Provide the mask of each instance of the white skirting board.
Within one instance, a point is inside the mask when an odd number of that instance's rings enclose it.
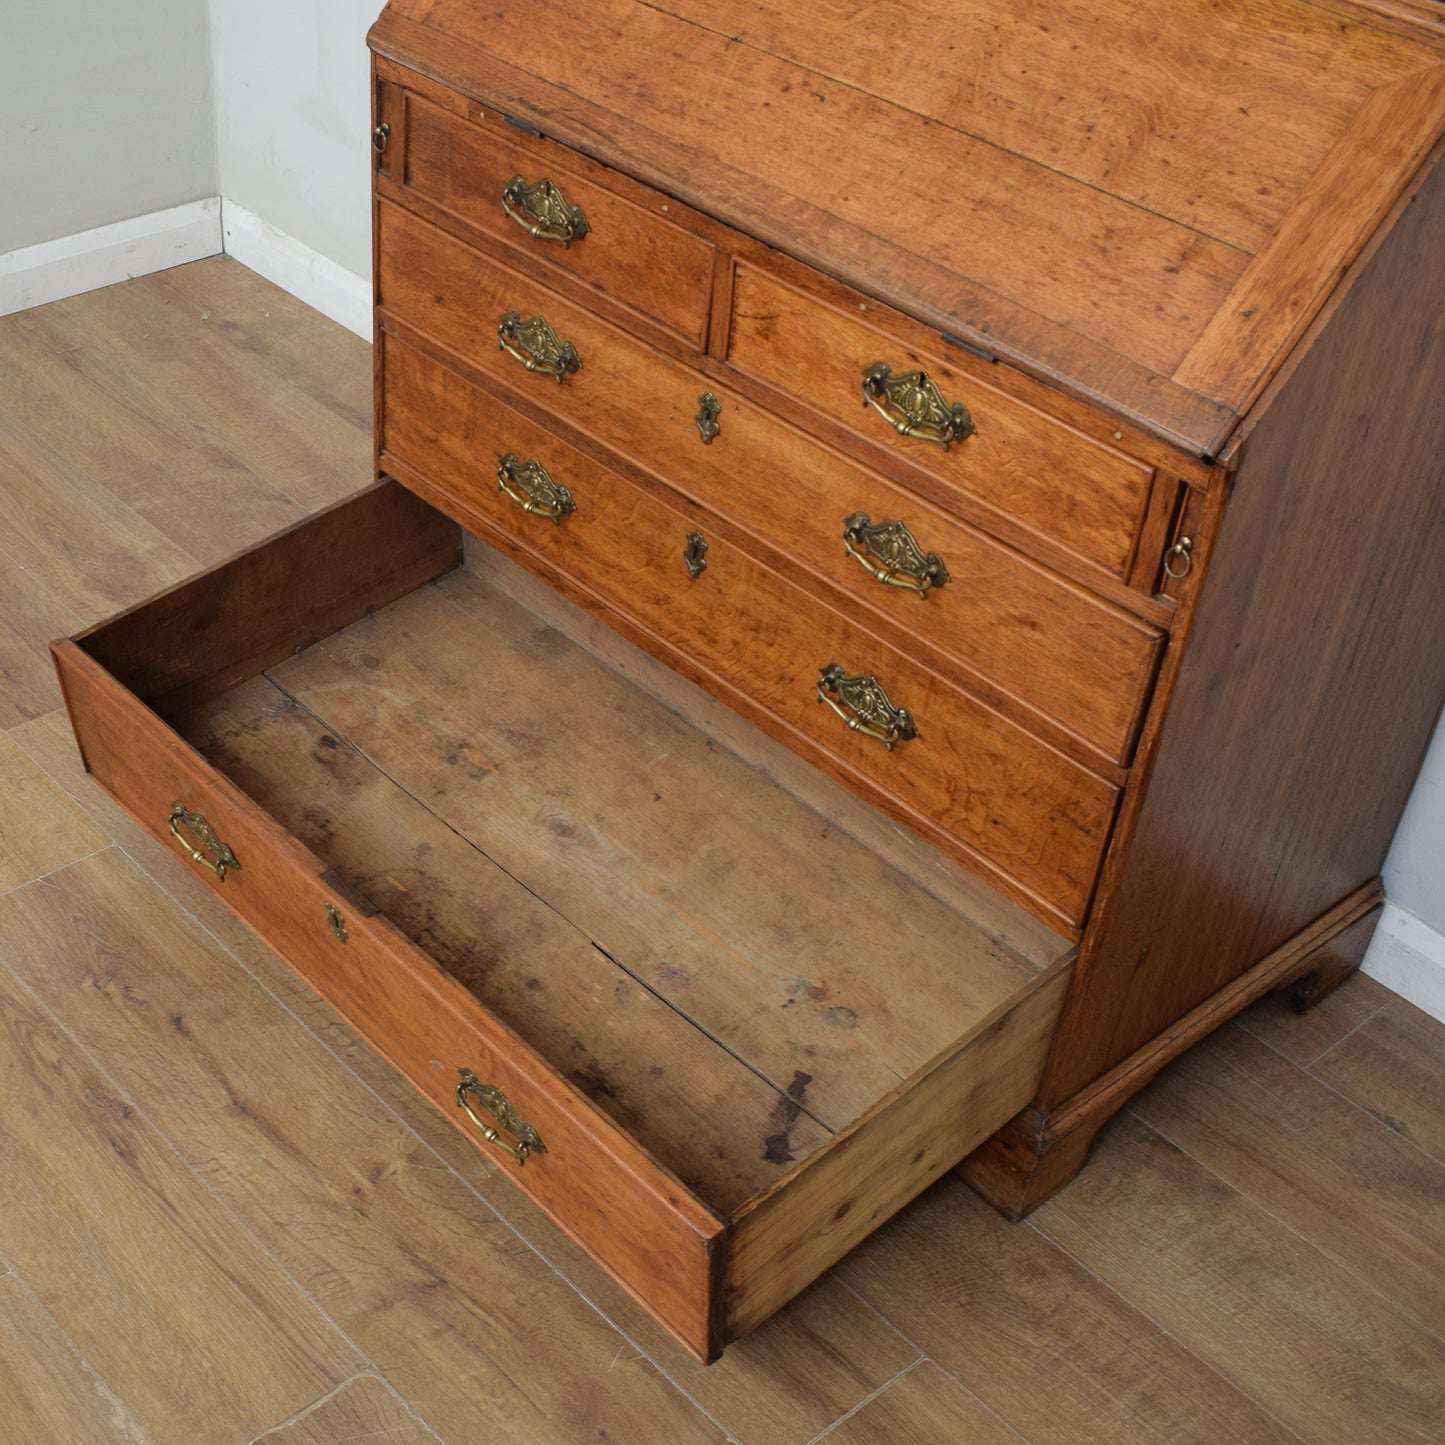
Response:
[[[1437,1019],[1445,1023],[1445,937],[1415,915],[1387,901],[1362,964],[1362,971]]]
[[[282,232],[227,197],[221,200],[224,251],[252,270],[369,342],[372,336],[372,298],[370,278],[356,275],[288,234]]]
[[[210,197],[40,244],[0,254],[0,315],[6,315],[222,252],[221,198]]]

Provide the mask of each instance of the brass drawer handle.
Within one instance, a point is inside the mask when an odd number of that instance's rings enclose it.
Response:
[[[1178,538],[1165,555],[1163,570],[1168,577],[1179,581],[1189,576],[1192,569],[1192,539],[1186,535]]]
[[[846,676],[837,663],[823,667],[817,687],[818,700],[828,704],[850,729],[880,740],[891,752],[896,742],[917,738],[918,732],[910,713],[906,709],[894,708],[875,676]]]
[[[461,1081],[456,1091],[457,1105],[465,1111],[487,1141],[511,1154],[519,1164],[525,1164],[530,1153],[547,1153],[546,1147],[534,1128],[519,1117],[511,1103],[499,1089],[481,1082],[471,1070],[461,1069]],[[480,1118],[467,1101],[468,1092],[472,1093],[498,1124],[518,1140],[515,1145],[503,1138],[496,1127]]]
[[[880,583],[912,589],[925,598],[930,589],[944,586],[951,578],[937,554],[923,552],[904,523],[898,519],[873,525],[866,514],[859,512],[844,520],[843,540],[846,553],[855,559]]]
[[[501,202],[504,212],[534,237],[560,242],[564,248],[588,234],[590,228],[581,207],[567,204],[560,190],[548,177],[529,186],[519,173],[508,182],[501,193]]]
[[[974,424],[962,403],[948,403],[932,380],[921,370],[892,375],[887,364],[879,360],[865,369],[862,381],[864,403],[878,411],[899,434],[935,442],[946,451],[953,441],[963,441],[975,432]]]
[[[523,364],[526,370],[554,376],[560,385],[565,374],[578,372],[583,362],[572,343],[561,341],[545,318],[539,315],[524,322],[516,311],[508,311],[498,325],[498,345]]]
[[[507,454],[500,459],[497,473],[498,489],[513,498],[526,513],[549,517],[556,525],[562,516],[576,511],[575,502],[567,488],[554,482],[543,465],[538,461],[520,462],[514,454]]]
[[[167,820],[169,830],[192,860],[213,872],[219,881],[224,881],[228,871],[239,871],[241,866],[230,848],[218,838],[214,830],[204,817],[185,808],[183,802],[175,801]],[[183,824],[200,843],[200,847],[193,846],[179,831]]]

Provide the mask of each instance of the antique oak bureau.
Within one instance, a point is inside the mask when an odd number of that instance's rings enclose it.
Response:
[[[1017,1217],[1069,1180],[1100,1126],[1168,1060],[1269,989],[1316,997],[1357,965],[1382,901],[1378,872],[1445,693],[1440,554],[1445,433],[1445,44],[1440,7],[1394,0],[785,3],[771,0],[392,0],[373,29],[377,482],[350,500],[55,650],[86,766],[698,1356],[713,1359],[947,1169]]]

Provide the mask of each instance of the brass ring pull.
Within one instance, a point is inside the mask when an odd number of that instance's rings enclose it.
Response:
[[[535,1129],[520,1118],[511,1103],[499,1089],[481,1082],[470,1069],[460,1069],[461,1081],[456,1090],[456,1101],[489,1142],[511,1154],[521,1166],[532,1152],[546,1154],[546,1148]],[[498,1129],[480,1117],[468,1103],[467,1094],[471,1092],[497,1123],[519,1141],[515,1144],[501,1137]]]
[[[923,552],[903,522],[895,520],[872,525],[866,514],[859,512],[844,520],[843,542],[846,554],[859,562],[875,579],[884,584],[912,589],[924,598],[931,589],[945,585],[951,578],[937,554]]]
[[[891,752],[896,742],[918,738],[918,731],[908,710],[894,707],[875,676],[846,676],[837,663],[823,667],[817,687],[818,700],[827,703],[849,728],[881,741]]]
[[[1176,580],[1181,580],[1189,575],[1192,569],[1192,539],[1187,536],[1179,538],[1167,552],[1163,564],[1166,575]],[[1182,560],[1176,565],[1172,560],[1177,557]]]
[[[500,459],[497,473],[498,489],[513,498],[525,512],[550,518],[556,525],[563,515],[576,511],[575,502],[567,488],[554,482],[542,464],[536,461],[520,462],[514,454],[507,454]]]
[[[239,871],[240,865],[231,849],[219,839],[211,826],[203,816],[187,810],[182,802],[175,801],[167,820],[169,831],[193,861],[213,872],[219,881],[224,881],[228,871]],[[200,843],[200,847],[193,846],[180,832],[180,825],[184,825]]]
[[[516,311],[508,311],[500,321],[497,334],[500,347],[521,362],[528,371],[553,375],[560,385],[565,373],[574,373],[582,367],[581,359],[571,341],[561,341],[545,318],[539,315],[524,322]]]
[[[501,203],[505,212],[533,237],[560,242],[564,248],[588,234],[590,228],[581,207],[567,203],[558,187],[547,177],[529,186],[519,173],[508,182],[501,193]]]
[[[944,399],[937,386],[922,370],[891,375],[889,366],[880,360],[865,368],[862,380],[863,404],[873,407],[900,434],[937,443],[946,451],[953,441],[963,441],[975,432],[974,424],[963,403],[949,403]]]
[[[379,156],[385,154],[388,148],[391,131],[389,123],[383,122],[375,127],[372,139],[373,148]]]

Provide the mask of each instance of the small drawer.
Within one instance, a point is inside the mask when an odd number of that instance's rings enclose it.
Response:
[[[403,156],[391,156],[391,172],[401,186],[378,185],[408,200],[415,197],[525,258],[526,267],[556,284],[611,301],[651,320],[694,350],[704,347],[710,311],[715,247],[675,222],[678,205],[575,155],[559,166],[540,142],[504,122],[463,119],[411,93],[404,93]]]
[[[517,1186],[530,1196],[702,1359],[761,1321],[1026,1104],[1036,1087],[1073,958],[1068,943],[1018,917],[1005,901],[945,904],[681,718],[460,565],[460,532],[442,515],[389,481],[54,649],[87,770],[321,993]]]
[[[697,512],[643,491],[552,432],[393,336],[383,335],[389,404],[383,465],[426,487],[434,500],[483,534],[636,622],[687,670],[860,791],[1011,892],[1053,926],[1075,932],[1086,913],[1119,791],[762,564]],[[921,738],[889,750],[833,714],[819,688],[820,672],[833,663],[850,675],[876,675],[896,703],[914,712]],[[704,568],[692,577],[685,554],[695,532],[707,543]],[[519,483],[515,474],[520,464],[539,464],[547,482]]]
[[[988,385],[940,349],[925,354],[862,317],[789,285],[753,265],[740,265],[736,273],[729,361],[738,370],[768,385],[825,421],[882,450],[899,476],[918,472],[968,494],[1120,578],[1127,577],[1149,506],[1153,467],[1112,449]],[[968,418],[957,426],[963,436],[947,444],[898,432],[908,413],[882,395],[865,395],[864,376],[882,364],[892,384],[921,372],[949,410],[960,405]],[[917,430],[937,431],[927,422]]]
[[[951,515],[671,360],[403,210],[382,206],[380,282],[387,314],[429,335],[481,370],[554,410],[560,419],[642,464],[665,484],[754,534],[784,570],[807,570],[847,605],[962,687],[989,685],[1033,727],[1040,715],[1113,762],[1127,765],[1162,648],[1162,632]],[[845,541],[846,522],[861,514],[872,524],[903,523],[925,551],[938,554],[951,580],[923,595],[874,581],[857,558],[874,558],[885,542]],[[525,318],[541,314],[582,363],[558,385],[545,374],[529,374],[494,339],[499,318],[512,311]],[[697,421],[702,394],[710,389],[719,399],[718,433],[705,445]],[[416,394],[408,404],[388,389],[386,408],[441,406]]]

